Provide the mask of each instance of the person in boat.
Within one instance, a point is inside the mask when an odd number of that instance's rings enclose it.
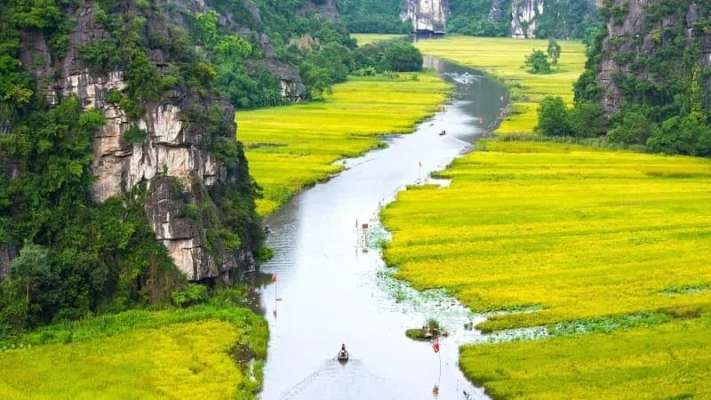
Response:
[[[345,359],[348,357],[348,353],[346,349],[345,344],[342,344],[341,350],[339,352],[339,359]]]

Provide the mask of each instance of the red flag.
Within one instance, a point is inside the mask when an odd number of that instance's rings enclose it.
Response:
[[[433,349],[435,353],[439,353],[440,349],[440,345],[438,339],[433,345]]]
[[[277,280],[277,275],[276,273],[272,275],[272,281],[274,284]]]

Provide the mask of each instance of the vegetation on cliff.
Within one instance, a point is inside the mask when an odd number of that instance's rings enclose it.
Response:
[[[598,136],[606,134],[607,141],[618,144],[645,146],[649,151],[671,154],[684,154],[711,157],[711,119],[708,110],[711,99],[711,68],[701,52],[710,35],[709,21],[711,6],[710,2],[665,0],[645,7],[641,10],[643,19],[642,30],[635,28],[625,31],[621,28],[630,10],[611,1],[606,2],[602,12],[608,22],[608,26],[602,27],[588,49],[586,69],[575,85],[575,108],[569,111],[572,116],[576,114],[596,123],[587,133]],[[603,108],[610,114],[611,118],[596,118]],[[607,64],[607,71],[602,71],[603,61]],[[572,135],[580,136],[582,132],[572,131]]]
[[[505,37],[511,34],[513,9],[519,7],[527,7],[526,2],[514,0],[448,0],[449,19],[446,29],[448,33],[485,37]],[[541,14],[535,6],[535,37],[540,38],[582,38],[594,31],[599,23],[596,3],[589,0],[544,0]],[[411,21],[401,21],[399,17],[405,0],[338,0],[344,22],[351,32],[362,33],[384,33],[397,34],[408,33],[412,30]]]
[[[52,105],[51,76],[39,72],[64,60],[70,47],[68,35],[74,28],[75,2],[52,1],[47,2],[5,2],[0,13],[1,38],[0,53],[0,124],[3,130],[0,145],[3,170],[0,179],[0,237],[5,249],[16,248],[20,256],[10,264],[10,279],[0,284],[0,335],[17,334],[28,328],[54,321],[79,318],[95,312],[114,312],[158,302],[169,302],[173,292],[187,287],[186,277],[175,268],[164,246],[157,241],[144,215],[144,204],[151,191],[143,184],[101,203],[92,200],[91,187],[95,179],[90,168],[93,157],[92,139],[106,121],[96,109],[85,109],[81,98],[69,96]],[[106,1],[89,6],[95,7],[94,22],[107,34],[78,48],[80,57],[96,75],[121,70],[126,82],[125,90],[108,93],[106,102],[118,104],[133,122],[144,114],[146,104],[159,101],[170,90],[187,94],[184,116],[187,123],[199,123],[204,130],[201,146],[225,164],[230,181],[203,189],[204,204],[213,204],[199,213],[207,218],[214,213],[221,216],[210,220],[206,247],[217,254],[241,248],[257,252],[263,236],[254,209],[255,186],[251,183],[241,145],[235,141],[220,108],[212,107],[210,113],[203,113],[200,101],[212,99],[214,70],[194,49],[185,32],[168,21],[170,14],[157,3]],[[51,45],[51,56],[35,51],[32,65],[20,62],[21,40],[32,32],[41,32]],[[161,50],[168,56],[161,65],[149,57],[149,51]],[[135,126],[127,133],[134,133],[131,140],[142,141],[142,132]],[[198,180],[193,185],[197,191],[204,184]]]

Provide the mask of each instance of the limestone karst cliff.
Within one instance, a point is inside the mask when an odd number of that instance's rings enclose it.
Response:
[[[77,95],[84,111],[97,110],[105,121],[92,140],[91,173],[96,177],[91,187],[93,201],[100,202],[129,193],[140,186],[147,189],[144,211],[157,239],[164,244],[176,266],[191,280],[214,278],[227,279],[254,268],[253,252],[259,244],[242,232],[239,248],[229,248],[223,240],[210,238],[211,230],[226,229],[219,220],[222,211],[208,193],[214,188],[250,184],[243,153],[239,150],[230,161],[213,154],[214,141],[220,138],[221,145],[239,148],[235,140],[234,110],[226,101],[205,90],[185,84],[178,84],[139,105],[142,111],[138,114],[129,112],[120,102],[108,99],[113,94],[126,92],[130,84],[125,76],[128,71],[118,68],[107,71],[98,71],[83,60],[82,53],[86,48],[112,36],[100,19],[107,13],[91,0],[72,10],[73,27],[67,34],[67,50],[62,54],[51,54],[48,39],[41,31],[25,30],[19,56],[23,66],[31,72],[36,82],[43,82],[47,103],[51,106],[66,98]],[[187,28],[176,11],[172,18],[168,13],[149,12],[130,2],[126,2],[122,13],[143,17],[143,26],[138,32],[146,37],[171,36]],[[167,48],[147,48],[148,63],[156,65],[159,73],[170,74],[176,56]],[[204,9],[205,5],[201,0],[186,0],[182,5],[184,10]],[[183,208],[201,207],[198,217],[186,217]],[[141,132],[142,141],[126,140],[127,131]],[[243,224],[257,224],[256,219],[244,219]],[[221,132],[209,132],[213,126]],[[244,231],[258,230],[257,226]]]
[[[449,11],[448,0],[406,0],[401,13],[401,18],[403,21],[407,20],[411,21],[413,32],[429,32],[442,33],[446,31],[447,19]]]
[[[544,10],[544,0],[514,0],[512,3],[512,11],[511,36],[515,38],[528,38],[535,37],[536,24],[537,17],[543,14]]]
[[[627,101],[636,101],[633,94],[626,89],[630,79],[644,80],[654,86],[674,77],[692,76],[695,68],[711,67],[711,31],[707,28],[711,23],[711,5],[703,1],[635,0],[613,0],[606,6],[607,24],[607,32],[602,43],[594,67],[597,71],[596,79],[602,91],[600,99],[605,110],[611,113],[619,111],[627,96]],[[652,88],[648,88],[650,94],[656,90]]]

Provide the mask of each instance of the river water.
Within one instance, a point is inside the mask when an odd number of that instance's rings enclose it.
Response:
[[[261,306],[269,323],[271,335],[264,379],[263,400],[292,399],[366,400],[371,399],[486,399],[483,390],[469,384],[458,368],[458,346],[482,338],[478,332],[464,329],[464,322],[471,318],[475,321],[482,317],[471,316],[464,307],[436,292],[419,294],[389,277],[378,251],[366,245],[383,232],[378,229],[377,214],[380,207],[393,199],[395,193],[406,185],[426,181],[430,172],[443,169],[455,157],[471,150],[471,143],[479,136],[492,130],[508,101],[505,87],[473,70],[429,57],[425,63],[455,85],[452,101],[432,118],[420,124],[415,133],[386,139],[389,148],[370,152],[362,157],[345,161],[347,169],[329,182],[315,186],[296,197],[267,219],[266,224],[273,230],[266,243],[276,252],[275,258],[261,267],[261,273],[276,274],[278,280],[260,288]],[[431,343],[413,341],[405,337],[405,329],[420,327],[431,316],[436,317],[452,335],[441,340],[441,353],[434,353]],[[352,359],[343,365],[334,359],[342,343],[346,344]],[[369,223],[369,240],[355,224]]]

